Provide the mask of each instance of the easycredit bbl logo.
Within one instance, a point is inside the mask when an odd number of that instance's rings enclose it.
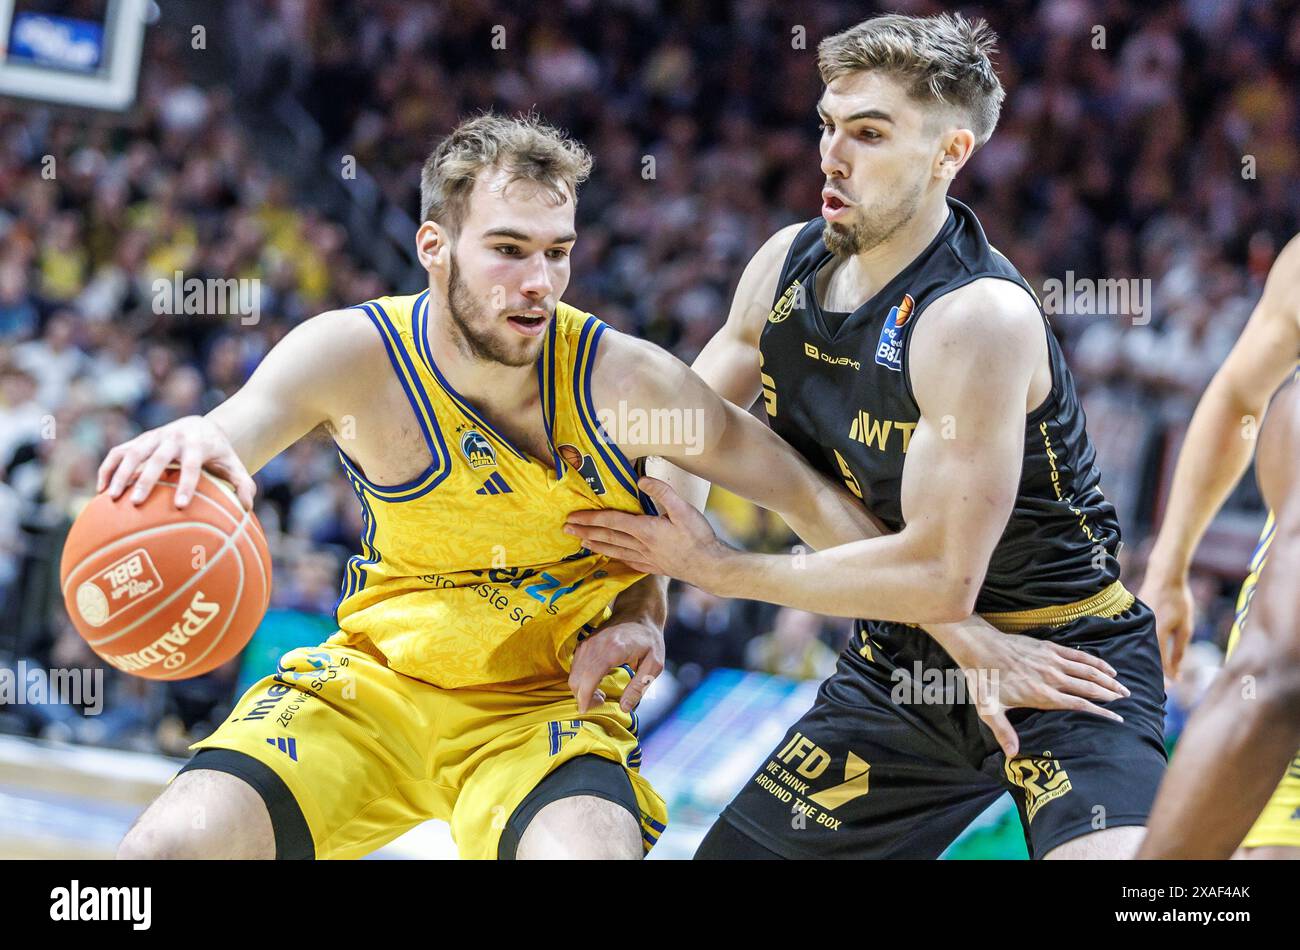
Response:
[[[903,344],[903,329],[911,318],[915,304],[914,298],[909,294],[905,294],[903,300],[889,312],[882,327],[875,356],[875,363],[897,372],[901,372],[901,363]]]
[[[159,592],[162,588],[161,579],[146,550],[142,548],[131,552],[94,577],[79,586],[76,596],[78,610],[87,624],[96,627],[101,626],[130,607]]]

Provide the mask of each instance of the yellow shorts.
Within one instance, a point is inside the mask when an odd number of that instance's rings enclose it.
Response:
[[[1300,848],[1300,753],[1291,762],[1285,775],[1243,842],[1242,848],[1271,847],[1291,847]]]
[[[281,659],[279,672],[256,683],[240,700],[225,723],[191,749],[223,748],[248,754],[273,770],[294,796],[310,829],[317,858],[358,858],[431,818],[449,821],[461,858],[495,858],[502,829],[523,800],[554,768],[580,755],[595,754],[625,766],[637,799],[644,845],[648,851],[666,827],[666,805],[639,773],[640,753],[635,715],[622,712],[617,703],[630,679],[627,669],[617,669],[600,684],[608,701],[582,715],[566,683],[516,693],[475,689],[443,689],[390,670],[376,655],[342,644],[346,635],[339,633],[320,646],[295,649]]]
[[[1280,783],[1243,842],[1242,848],[1269,847],[1300,847],[1300,754],[1297,754]],[[1227,655],[1231,655],[1247,625],[1250,604],[1261,573],[1264,568],[1275,532],[1275,517],[1270,511],[1250,563],[1250,571],[1241,589],[1236,606],[1236,615],[1229,637]]]

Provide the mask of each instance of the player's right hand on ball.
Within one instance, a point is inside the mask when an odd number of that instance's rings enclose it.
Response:
[[[179,464],[180,473],[174,497],[176,508],[184,508],[193,496],[202,468],[230,482],[242,506],[251,511],[256,487],[246,468],[234,450],[226,433],[210,419],[196,415],[182,418],[144,433],[111,449],[98,470],[97,491],[106,491],[115,501],[132,485],[130,500],[138,505],[146,499],[166,469],[173,464]]]

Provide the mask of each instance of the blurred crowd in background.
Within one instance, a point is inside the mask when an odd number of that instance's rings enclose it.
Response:
[[[880,9],[861,2],[570,0],[522,6],[501,0],[347,3],[233,0],[207,15],[205,48],[194,50],[190,21],[168,9],[149,34],[136,108],[120,116],[0,99],[0,664],[24,657],[63,668],[98,664],[69,624],[56,589],[59,540],[94,489],[96,466],[112,444],[227,399],[287,329],[315,313],[389,293],[416,292],[424,276],[404,248],[397,260],[377,254],[380,232],[414,243],[420,165],[438,138],[470,112],[535,110],[588,144],[597,162],[581,196],[570,302],[690,360],[720,326],[746,260],[774,230],[818,214],[816,41]],[[998,130],[958,179],[951,193],[973,206],[993,241],[1036,287],[1075,278],[1149,281],[1144,313],[1057,313],[1051,317],[1083,396],[1107,494],[1121,511],[1127,581],[1134,590],[1180,437],[1200,394],[1244,324],[1275,254],[1296,230],[1300,4],[1286,0],[1005,0],[959,7],[988,19],[1001,36],[998,69],[1008,95]],[[316,432],[261,471],[257,511],[273,545],[276,609],[328,616],[335,608],[343,559],[354,552],[362,520],[328,437]],[[849,625],[675,587],[667,640],[670,671],[685,689],[715,666],[742,666],[806,678],[828,673]],[[108,673],[111,712],[91,720],[59,707],[0,708],[0,728],[175,753],[225,715],[239,676],[234,666],[195,680],[163,686]],[[1232,500],[1236,527],[1196,573],[1200,641],[1222,644],[1261,508],[1250,478]],[[184,277],[261,279],[260,319],[157,313],[153,281]],[[715,493],[715,519],[738,544],[772,550],[794,540],[777,518]],[[921,15],[950,6],[919,0],[882,6]],[[341,172],[351,157],[362,182]]]

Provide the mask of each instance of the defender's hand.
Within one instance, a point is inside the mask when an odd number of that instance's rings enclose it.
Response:
[[[131,501],[138,505],[146,499],[167,467],[179,462],[180,474],[174,498],[176,508],[184,508],[192,497],[203,468],[231,483],[242,505],[251,511],[256,486],[223,430],[213,422],[201,416],[188,416],[144,433],[110,450],[98,471],[97,491],[108,490],[111,498],[116,499],[134,482]]]
[[[1131,692],[1116,679],[1116,671],[1106,662],[1083,651],[1023,635],[1007,634],[990,629],[967,635],[958,661],[964,671],[991,670],[996,672],[993,691],[975,689],[977,711],[1009,758],[1019,751],[1019,739],[1006,716],[1006,711],[1013,708],[1066,709],[1085,712],[1122,723],[1122,716],[1095,704],[1127,697]]]
[[[1172,681],[1177,677],[1183,656],[1194,629],[1195,617],[1194,599],[1186,576],[1171,578],[1152,573],[1150,569],[1138,594],[1139,599],[1150,606],[1155,614],[1158,638],[1166,681]]]
[[[602,679],[612,670],[625,664],[632,669],[632,678],[620,701],[620,708],[625,712],[631,712],[641,700],[646,690],[664,668],[665,650],[663,632],[655,625],[643,620],[620,621],[612,617],[604,626],[577,646],[571,666],[569,686],[577,699],[579,712],[585,712],[606,700],[605,694],[598,687]]]
[[[718,540],[706,518],[678,495],[667,483],[651,477],[642,477],[638,483],[640,489],[653,499],[662,514],[657,516],[635,515],[606,509],[576,512],[569,516],[565,531],[581,538],[588,549],[619,560],[636,570],[646,573],[666,575],[706,589],[716,567],[733,551]]]

